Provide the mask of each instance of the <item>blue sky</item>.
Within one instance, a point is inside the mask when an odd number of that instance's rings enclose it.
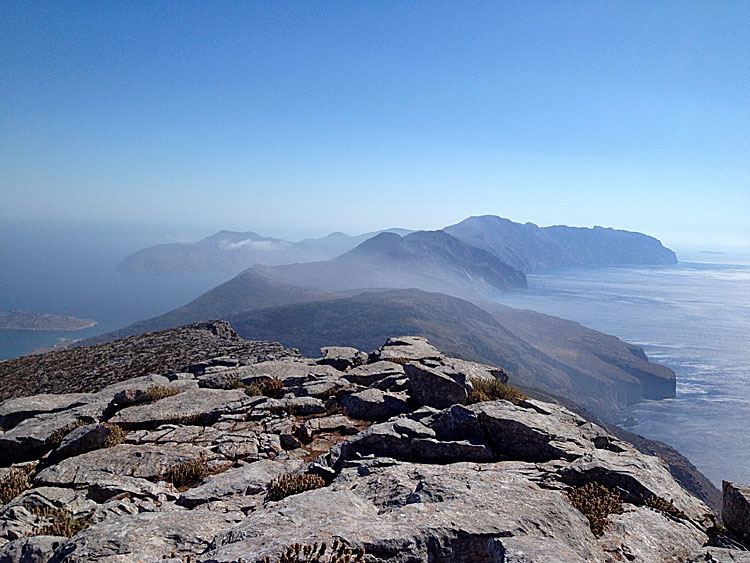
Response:
[[[387,227],[438,228],[470,215],[490,213],[539,224],[603,225],[648,232],[675,246],[750,246],[750,2],[163,2],[7,2],[0,4],[0,219],[33,219],[193,226],[194,239],[223,227],[297,239],[336,230],[354,233]]]

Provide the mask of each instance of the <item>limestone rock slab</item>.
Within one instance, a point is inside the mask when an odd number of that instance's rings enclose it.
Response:
[[[199,459],[214,460],[219,456],[206,448],[187,444],[141,445],[121,444],[110,448],[97,450],[66,459],[57,464],[43,470],[35,477],[34,485],[44,485],[70,487],[92,485],[104,480],[109,480],[116,476],[138,477],[144,479],[155,479],[172,466]]]
[[[6,431],[12,428],[25,419],[41,414],[54,412],[66,409],[86,394],[80,393],[69,393],[67,394],[42,394],[31,396],[11,399],[7,400],[0,404],[0,427]]]
[[[199,388],[188,390],[178,394],[161,399],[152,403],[128,407],[118,412],[109,420],[125,429],[148,428],[155,428],[163,424],[193,421],[208,423],[215,421],[223,414],[231,414],[247,412],[253,404],[259,403],[261,399],[248,397],[241,389],[228,390]]]

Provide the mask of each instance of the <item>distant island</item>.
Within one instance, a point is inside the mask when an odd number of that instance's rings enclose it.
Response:
[[[62,316],[50,314],[27,312],[17,310],[0,312],[0,329],[39,330],[79,330],[91,327],[99,324],[91,319],[83,319],[70,316]]]
[[[479,259],[476,250],[459,249],[456,240],[446,239],[446,234],[469,247],[474,247],[524,274],[565,267],[658,264],[673,264],[678,262],[675,253],[656,239],[641,233],[600,227],[585,228],[560,225],[540,227],[532,223],[517,223],[498,216],[486,215],[471,217],[431,234],[395,228],[353,236],[338,232],[319,239],[307,239],[297,242],[265,237],[254,232],[237,232],[224,230],[194,243],[180,243],[162,244],[142,249],[124,259],[117,268],[120,273],[155,274],[173,273],[228,272],[239,273],[255,265],[278,266],[294,264],[331,261],[374,239],[378,240],[354,252],[360,263],[364,255],[378,254],[378,266],[382,263],[381,259],[393,252],[402,261],[418,253],[413,252],[426,243],[434,251],[441,252],[435,247],[448,245],[448,254]],[[395,235],[404,239],[403,246]]]

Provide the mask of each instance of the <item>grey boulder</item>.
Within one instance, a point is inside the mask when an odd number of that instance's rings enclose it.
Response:
[[[407,399],[403,394],[399,395],[385,392],[377,389],[370,388],[356,393],[343,395],[339,399],[339,405],[345,409],[352,418],[364,420],[383,420],[402,413],[408,412],[410,409]]]
[[[46,563],[57,549],[69,539],[65,537],[44,535],[21,538],[9,542],[0,547],[0,563]]]
[[[723,493],[722,514],[725,526],[740,537],[746,544],[750,539],[750,487],[745,485],[736,484],[728,481],[723,481]]]
[[[170,396],[148,404],[131,406],[119,411],[109,421],[126,429],[149,428],[155,428],[161,425],[171,423],[185,423],[190,424],[215,422],[221,415],[247,412],[253,404],[260,402],[263,398],[255,397],[249,397],[240,389],[229,390],[200,388],[187,390],[176,395]]]
[[[320,348],[321,358],[316,361],[322,365],[329,365],[340,371],[344,371],[363,364],[369,359],[367,354],[351,347],[347,347],[329,346]]]

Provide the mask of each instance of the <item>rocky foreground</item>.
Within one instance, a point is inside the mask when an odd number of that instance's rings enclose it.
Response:
[[[269,344],[276,360],[249,353],[208,357],[181,370],[144,375],[85,392],[19,397],[0,403],[0,450],[5,468],[0,470],[0,562],[254,562],[263,561],[471,562],[750,561],[743,545],[750,536],[750,488],[724,484],[724,529],[704,503],[680,488],[660,459],[648,456],[559,405],[528,399],[504,385],[508,376],[497,368],[446,357],[419,337],[392,338],[369,355],[351,348],[324,348],[319,359],[307,359]],[[305,544],[320,551],[326,541],[324,556],[304,555]],[[334,543],[341,556],[330,556]]]

